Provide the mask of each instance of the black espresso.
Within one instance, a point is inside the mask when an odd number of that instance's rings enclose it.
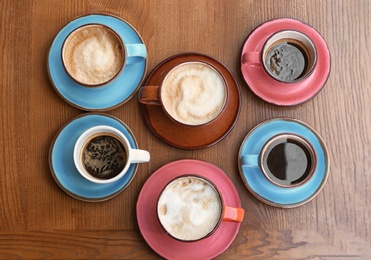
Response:
[[[264,160],[264,167],[267,173],[272,180],[277,183],[281,185],[287,186],[291,186],[300,183],[306,179],[310,173],[312,164],[310,152],[308,150],[304,145],[295,140],[288,138],[287,139],[279,140],[277,142],[270,146],[269,150],[267,150],[266,156]]]
[[[273,46],[269,49],[265,58],[265,63],[266,67],[275,78],[286,82],[291,82],[297,80],[301,78],[306,74],[308,67],[308,58],[303,46],[301,48],[300,43],[295,40],[284,39],[273,44]]]
[[[110,179],[118,175],[124,168],[127,160],[127,156],[125,148],[121,142],[113,136],[107,135],[100,135],[95,137],[88,141],[83,150],[82,155],[82,161],[85,168],[87,172],[91,175],[96,178],[103,179]]]

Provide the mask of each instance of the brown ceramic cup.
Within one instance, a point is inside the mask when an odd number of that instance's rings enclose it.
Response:
[[[178,124],[188,126],[198,126],[205,125],[215,120],[223,112],[228,96],[228,91],[227,84],[224,77],[219,70],[210,64],[200,61],[187,61],[176,66],[169,71],[164,78],[160,86],[146,86],[142,87],[139,93],[139,102],[148,105],[160,105],[166,114],[170,119]]]

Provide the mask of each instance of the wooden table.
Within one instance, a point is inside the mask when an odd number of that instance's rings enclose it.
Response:
[[[246,215],[237,236],[231,245],[219,258],[224,259],[367,259],[371,258],[371,86],[370,17],[371,5],[369,0],[350,1],[346,0],[320,1],[255,1],[251,0],[215,1],[194,0],[190,1],[140,0],[118,1],[42,1],[2,0],[0,4],[0,46],[1,54],[0,81],[0,258],[107,258],[150,259],[159,257],[142,238],[136,219],[136,202],[142,186],[151,174],[166,163],[183,158],[199,159],[215,164],[227,173],[238,190]],[[67,121],[86,112],[71,106],[59,97],[49,80],[46,65],[49,48],[55,36],[66,24],[77,16],[100,12],[114,14],[130,22],[139,32],[145,41],[148,52],[148,75],[153,68],[167,57],[184,52],[198,52],[211,56],[225,64],[234,73],[241,90],[241,112],[236,125],[226,138],[210,148],[190,151],[175,148],[166,144],[152,134],[146,124],[136,94],[128,103],[104,113],[120,118],[131,128],[141,148],[149,150],[152,157],[150,163],[140,165],[133,181],[127,189],[112,199],[97,203],[84,202],[68,196],[56,183],[51,175],[48,162],[49,148],[56,133]],[[304,121],[318,131],[327,145],[331,162],[330,176],[322,192],[312,201],[298,208],[282,209],[266,205],[255,198],[245,187],[240,177],[237,164],[239,147],[247,133],[260,122],[277,117],[290,117]],[[318,30],[328,44],[331,54],[331,74],[323,90],[311,100],[293,107],[281,107],[270,104],[255,96],[244,81],[240,69],[240,56],[243,43],[252,30],[267,20],[281,17],[290,17],[306,22]]]

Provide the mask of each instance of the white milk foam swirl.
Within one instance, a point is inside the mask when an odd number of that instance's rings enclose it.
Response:
[[[221,213],[221,203],[219,195],[215,189],[210,184],[199,178],[195,177],[182,177],[169,184],[162,194],[158,202],[158,214],[160,221],[167,232],[178,239],[190,241],[199,239],[209,234],[215,228],[219,221]]]
[[[121,68],[123,56],[121,46],[117,38],[108,29],[101,27],[94,27],[90,28],[87,28],[75,36],[71,41],[71,47],[67,50],[69,51],[67,55],[68,63],[71,63],[70,72],[78,81],[88,84],[100,84],[109,80],[117,74]]]
[[[161,91],[161,93],[163,104],[167,112],[177,121],[190,125],[200,125],[208,122],[216,118],[220,113],[224,106],[226,99],[226,87],[222,77],[217,71],[206,64],[199,62],[187,62],[176,67],[169,73],[164,82]]]

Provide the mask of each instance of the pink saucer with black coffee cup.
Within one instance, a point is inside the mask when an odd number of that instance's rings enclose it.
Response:
[[[328,78],[330,71],[330,54],[326,43],[320,34],[312,27],[298,20],[286,18],[276,19],[264,23],[256,28],[247,38],[243,46],[241,56],[241,69],[244,79],[252,91],[258,96],[264,100],[275,105],[288,106],[298,105],[312,98],[322,89]],[[304,65],[299,62],[296,67],[291,65],[298,60],[303,59]],[[289,58],[283,56],[283,51],[289,52],[291,57]],[[295,77],[287,76],[291,72]],[[285,74],[284,76],[277,75],[281,72]],[[300,71],[295,75],[297,68]]]

